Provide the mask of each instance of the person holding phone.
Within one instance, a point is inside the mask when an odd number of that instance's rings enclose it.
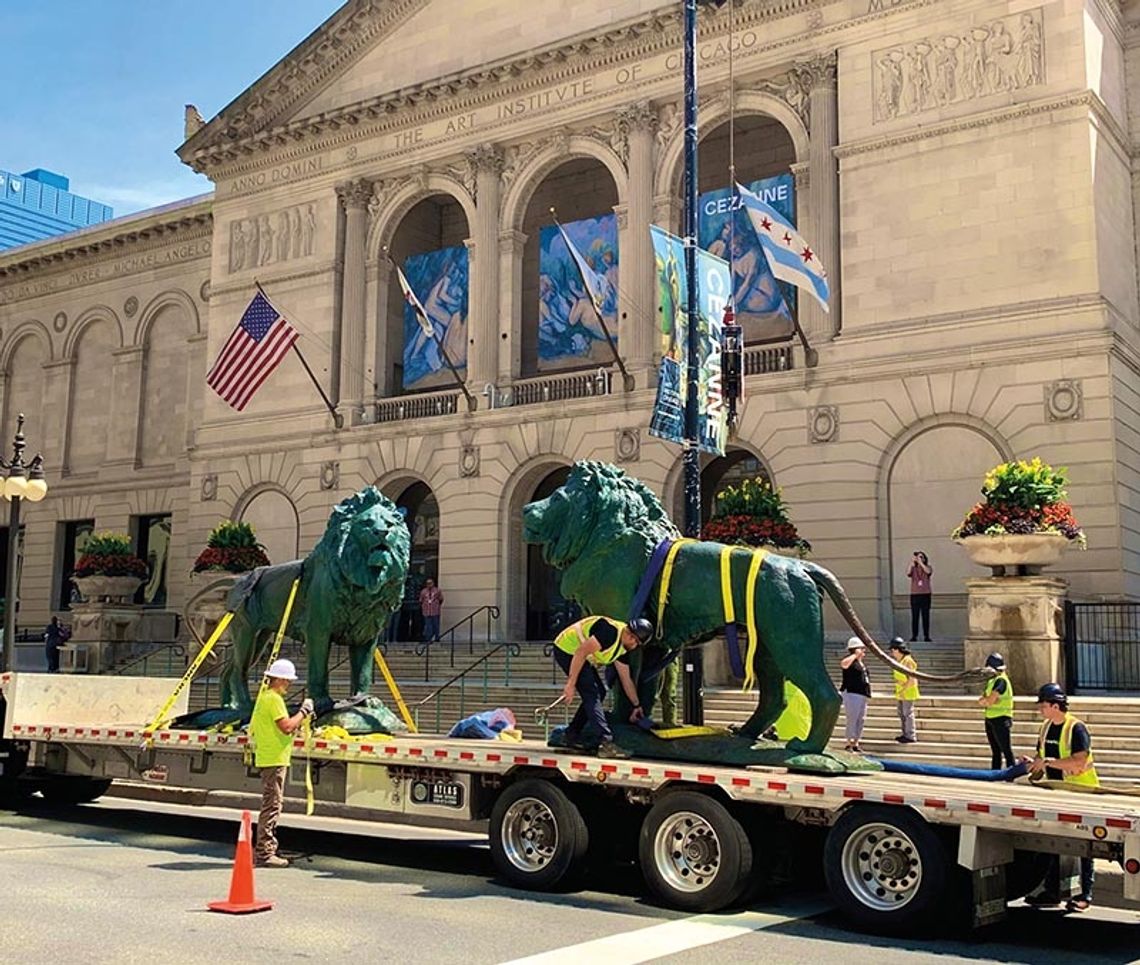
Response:
[[[910,642],[916,642],[921,620],[924,642],[930,642],[930,619],[932,592],[931,585],[932,568],[926,554],[921,551],[914,551],[907,573],[910,583],[910,594],[912,625]]]

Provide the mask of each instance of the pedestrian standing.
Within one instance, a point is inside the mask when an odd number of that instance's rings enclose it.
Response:
[[[1006,670],[1004,658],[1000,653],[995,652],[986,657],[985,666],[996,670],[998,675],[987,681],[983,693],[978,702],[984,709],[985,731],[991,750],[991,770],[1001,769],[1003,758],[1006,767],[1013,767],[1016,763],[1012,748],[1012,733],[1014,702],[1014,693],[1012,684]]]
[[[257,865],[261,867],[284,867],[289,865],[289,860],[277,854],[276,828],[282,808],[286,776],[291,759],[294,735],[305,718],[313,714],[313,701],[307,697],[296,714],[289,716],[283,697],[297,676],[294,664],[286,659],[278,659],[270,666],[266,674],[267,680],[255,703],[249,729],[254,748],[254,766],[259,769],[262,782],[262,799],[256,834],[255,852]]]
[[[60,658],[59,653],[60,646],[70,638],[70,630],[59,622],[59,618],[53,615],[44,633],[45,649],[48,673],[57,673],[59,669]]]
[[[419,603],[423,620],[423,642],[439,641],[441,607],[445,596],[430,576],[426,581],[419,595]]]
[[[1091,737],[1086,725],[1069,712],[1067,695],[1058,683],[1049,683],[1039,688],[1038,709],[1043,722],[1038,739],[1036,757],[1030,765],[1031,780],[1045,778],[1084,788],[1095,788],[1100,786],[1091,751]],[[1060,856],[1052,855],[1041,892],[1026,899],[1027,903],[1036,907],[1054,907],[1060,903]],[[1093,858],[1080,857],[1080,894],[1066,903],[1068,911],[1083,912],[1090,908],[1095,874]]]
[[[927,555],[921,551],[915,551],[906,575],[910,578],[911,625],[911,642],[916,642],[918,635],[920,621],[922,625],[923,638],[925,642],[931,642],[930,629],[930,620],[932,593],[931,582],[932,570]]]
[[[900,743],[917,743],[915,705],[920,696],[917,677],[897,670],[892,671],[899,718],[902,726],[902,733],[895,739]],[[895,637],[890,644],[891,656],[911,671],[917,670],[917,664],[901,637]]]
[[[864,662],[865,644],[857,637],[851,637],[847,644],[847,656],[841,659],[842,677],[841,691],[845,714],[846,736],[845,750],[856,752],[862,752],[860,744],[864,727],[868,700],[872,695],[868,668]]]

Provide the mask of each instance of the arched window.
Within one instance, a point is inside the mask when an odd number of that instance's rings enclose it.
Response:
[[[422,636],[422,620],[418,603],[420,592],[428,578],[439,584],[439,560],[440,518],[438,502],[430,487],[422,481],[417,481],[406,488],[396,500],[396,506],[404,512],[411,539],[411,546],[408,575],[405,584],[404,604],[393,639],[404,640],[419,640]]]
[[[287,562],[299,558],[299,518],[293,502],[283,493],[274,489],[268,489],[257,494],[246,504],[239,519],[252,524],[258,540],[263,546],[272,563]]]
[[[579,618],[581,614],[580,608],[574,603],[565,599],[560,592],[560,572],[546,563],[543,557],[542,547],[532,544],[527,546],[526,639],[531,640],[550,640],[562,629]],[[543,478],[535,488],[529,502],[545,499],[566,482],[570,473],[570,467],[559,467]]]

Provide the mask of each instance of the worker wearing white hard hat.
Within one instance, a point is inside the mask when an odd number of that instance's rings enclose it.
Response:
[[[313,701],[306,697],[296,714],[289,715],[284,697],[297,675],[294,664],[289,659],[278,659],[271,664],[266,673],[266,685],[261,689],[253,710],[249,730],[254,749],[254,765],[260,769],[262,781],[262,802],[257,827],[255,851],[257,865],[263,867],[285,867],[290,862],[277,854],[278,844],[275,832],[282,808],[285,780],[292,754],[293,736],[305,718],[313,714]]]
[[[846,646],[846,654],[840,661],[842,672],[841,692],[846,722],[846,737],[845,750],[861,753],[861,744],[868,702],[871,697],[871,688],[869,672],[863,659],[865,654],[865,643],[858,637],[851,637]]]

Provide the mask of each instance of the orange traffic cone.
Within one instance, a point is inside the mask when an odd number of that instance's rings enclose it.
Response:
[[[256,900],[254,891],[252,846],[251,841],[251,815],[247,809],[243,814],[236,849],[228,900],[208,903],[209,910],[233,914],[243,914],[270,910],[273,906],[273,902]]]

